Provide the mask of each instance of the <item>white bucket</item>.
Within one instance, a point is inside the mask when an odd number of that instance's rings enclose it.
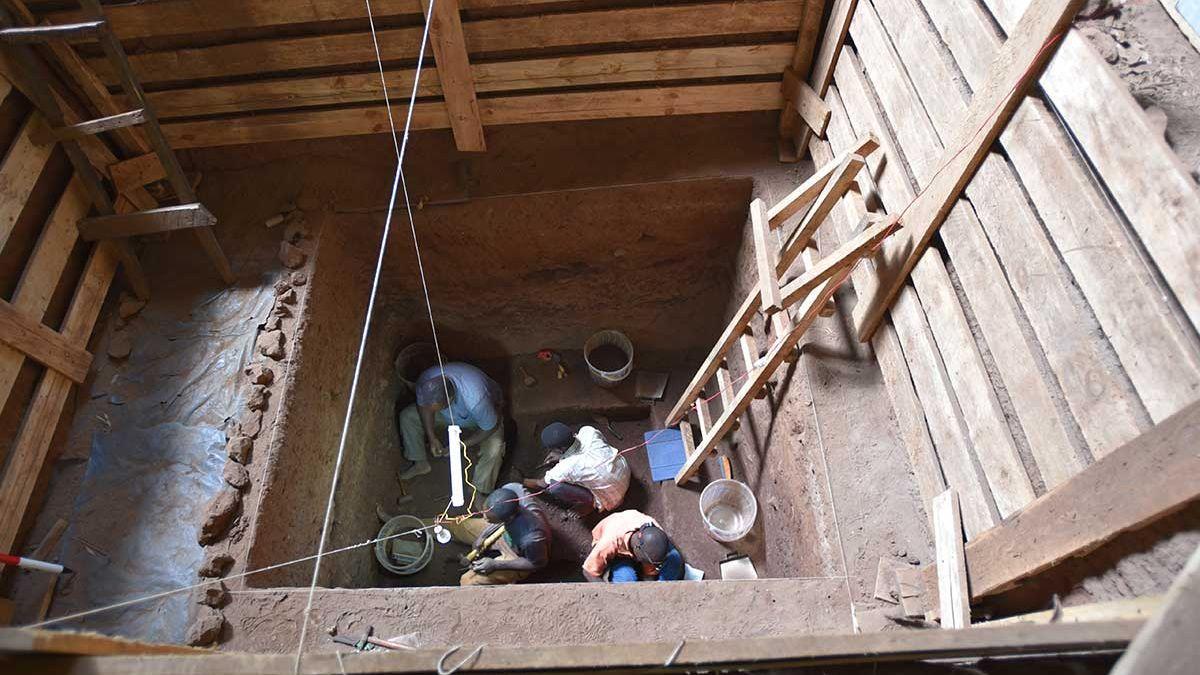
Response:
[[[584,357],[589,369],[592,379],[601,387],[612,387],[627,378],[632,370],[634,352],[632,343],[622,332],[614,330],[605,330],[593,334],[586,342],[584,346]],[[613,370],[605,370],[596,366],[592,361],[592,352],[605,345],[613,346],[623,352],[627,359],[623,367]]]
[[[717,541],[730,543],[743,539],[753,526],[757,515],[757,502],[749,487],[740,481],[728,479],[719,479],[706,486],[700,495],[699,506],[704,523],[710,535]]]

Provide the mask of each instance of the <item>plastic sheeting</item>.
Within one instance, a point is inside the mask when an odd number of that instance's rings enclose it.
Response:
[[[270,310],[274,291],[269,286],[228,289],[206,295],[180,287],[157,296],[125,329],[133,335],[134,352],[124,364],[98,357],[99,372],[77,413],[73,434],[90,433],[90,456],[63,541],[62,561],[77,573],[61,590],[54,606],[54,616],[84,610],[197,583],[196,570],[204,559],[204,549],[197,544],[197,533],[206,504],[221,487],[226,429],[241,412],[247,389],[240,369],[249,360],[258,328]],[[74,626],[134,638],[168,642],[183,641],[189,624],[191,593],[180,594],[90,616],[76,622]],[[111,337],[111,324],[102,344]]]

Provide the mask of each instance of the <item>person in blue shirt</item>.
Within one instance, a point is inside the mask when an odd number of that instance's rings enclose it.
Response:
[[[400,479],[407,480],[431,472],[426,452],[438,457],[447,455],[447,428],[456,423],[462,430],[461,441],[470,449],[478,449],[478,457],[471,480],[480,493],[489,493],[493,490],[505,452],[505,444],[502,413],[503,395],[499,385],[476,367],[465,363],[453,362],[427,369],[418,378],[416,384],[416,402],[403,409],[398,417],[404,456],[409,464],[401,471]]]

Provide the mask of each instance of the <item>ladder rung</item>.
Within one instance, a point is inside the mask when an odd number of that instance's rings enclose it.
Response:
[[[64,40],[74,42],[87,40],[96,36],[105,26],[105,20],[97,20],[84,22],[65,24],[9,28],[0,30],[0,42],[15,44],[43,43],[53,40]]]
[[[59,140],[77,140],[84,137],[144,123],[146,119],[144,108],[78,123],[70,126],[56,128],[53,133]]]
[[[216,223],[215,217],[199,202],[125,214],[93,217],[81,220],[78,225],[80,236],[86,241],[91,241],[157,233],[176,230],[210,226]]]

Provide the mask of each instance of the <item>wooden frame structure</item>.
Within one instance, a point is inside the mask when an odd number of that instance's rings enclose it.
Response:
[[[80,4],[89,21],[77,24],[21,27],[7,9],[0,8],[0,44],[6,44],[14,56],[33,101],[52,127],[52,134],[59,139],[98,212],[110,221],[105,229],[90,228],[94,237],[112,238],[135,293],[143,299],[149,298],[149,288],[131,245],[122,237],[176,229],[183,221],[176,218],[167,223],[161,218],[141,213],[119,213],[100,176],[80,144],[81,139],[140,124],[176,196],[185,206],[202,208],[196,201],[195,192],[167,141],[121,46],[108,27],[98,0],[80,0]],[[33,43],[59,42],[86,39],[99,41],[125,95],[134,105],[134,109],[91,120],[69,123],[65,121],[63,111],[50,86],[51,76],[45,64],[29,45]],[[235,279],[231,267],[212,231],[213,218],[192,219],[189,226],[224,282],[231,285]],[[137,226],[121,226],[122,221],[137,221]]]
[[[750,292],[668,417],[668,425],[679,424],[694,409],[701,435],[700,443],[694,447],[689,426],[680,425],[688,458],[674,479],[680,485],[690,479],[722,440],[790,354],[859,260],[871,253],[897,229],[895,219],[880,218],[864,212],[856,236],[817,261],[811,254],[805,261],[805,271],[792,281],[781,280],[805,249],[814,248],[813,236],[837,203],[850,191],[853,178],[864,165],[863,155],[874,153],[879,143],[870,135],[857,140],[853,148],[818,170],[815,174],[769,209],[761,199],[753,200],[750,211],[760,281]],[[750,322],[761,311],[774,327],[774,338],[765,355],[760,355]],[[727,354],[738,342],[746,380],[732,392],[735,383],[726,364]],[[714,375],[718,381],[723,406],[720,416],[713,420],[704,390]],[[778,253],[767,235],[798,215],[800,220]]]

